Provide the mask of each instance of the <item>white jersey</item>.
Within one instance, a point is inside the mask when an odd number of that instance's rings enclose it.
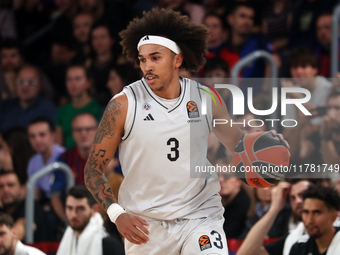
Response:
[[[145,79],[144,78],[124,88],[123,93],[128,97],[128,108],[122,140],[119,147],[119,156],[125,178],[120,187],[118,200],[120,205],[130,212],[139,215],[162,220],[171,220],[179,218],[194,219],[208,216],[223,209],[219,194],[220,186],[218,178],[190,178],[190,171],[195,172],[195,166],[211,166],[206,158],[207,152],[207,141],[211,128],[212,119],[211,106],[207,109],[208,115],[201,115],[201,93],[207,93],[197,88],[202,86],[196,82],[185,78],[180,78],[181,88],[181,94],[177,101],[171,107],[163,100],[153,93]],[[208,107],[212,102],[208,100]]]

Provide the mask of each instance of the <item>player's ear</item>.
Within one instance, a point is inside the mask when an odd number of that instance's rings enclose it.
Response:
[[[174,59],[175,67],[178,68],[182,65],[183,60],[183,56],[182,54],[178,54],[176,55],[175,55]]]

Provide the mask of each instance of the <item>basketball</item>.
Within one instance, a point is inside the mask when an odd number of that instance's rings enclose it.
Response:
[[[236,175],[245,183],[256,188],[261,188],[273,186],[281,180],[288,171],[289,161],[289,152],[284,143],[279,137],[267,132],[256,132],[254,133],[246,134],[237,145],[233,154],[233,165],[236,169]]]

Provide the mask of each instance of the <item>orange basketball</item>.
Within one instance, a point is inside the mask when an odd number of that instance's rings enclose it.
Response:
[[[288,171],[289,163],[289,152],[284,143],[276,136],[268,132],[255,132],[244,136],[237,145],[233,154],[233,164],[236,168],[236,175],[245,183],[253,187],[260,188],[269,187],[274,185],[282,179]]]

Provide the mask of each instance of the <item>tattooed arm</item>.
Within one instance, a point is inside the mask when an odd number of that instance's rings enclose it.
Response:
[[[121,93],[114,97],[109,103],[106,108],[102,119],[98,127],[90,154],[87,161],[84,171],[85,185],[106,212],[110,205],[117,202],[117,201],[112,192],[110,184],[104,174],[104,170],[109,161],[114,157],[114,154],[120,142],[124,132],[124,125],[127,113],[128,101],[125,94]],[[144,226],[148,225],[144,220],[138,217],[123,213],[117,218],[115,222],[120,233],[131,242],[137,244],[147,243],[148,238],[144,233],[148,234],[148,230]]]
[[[113,157],[118,146],[124,131],[124,125],[127,109],[127,99],[125,95],[120,95],[110,101],[106,108],[102,119],[98,127],[90,154],[87,161],[84,171],[85,183],[87,187],[101,206],[106,211],[112,203],[117,203],[116,199],[113,195],[110,185],[104,174],[104,169],[108,163]]]

